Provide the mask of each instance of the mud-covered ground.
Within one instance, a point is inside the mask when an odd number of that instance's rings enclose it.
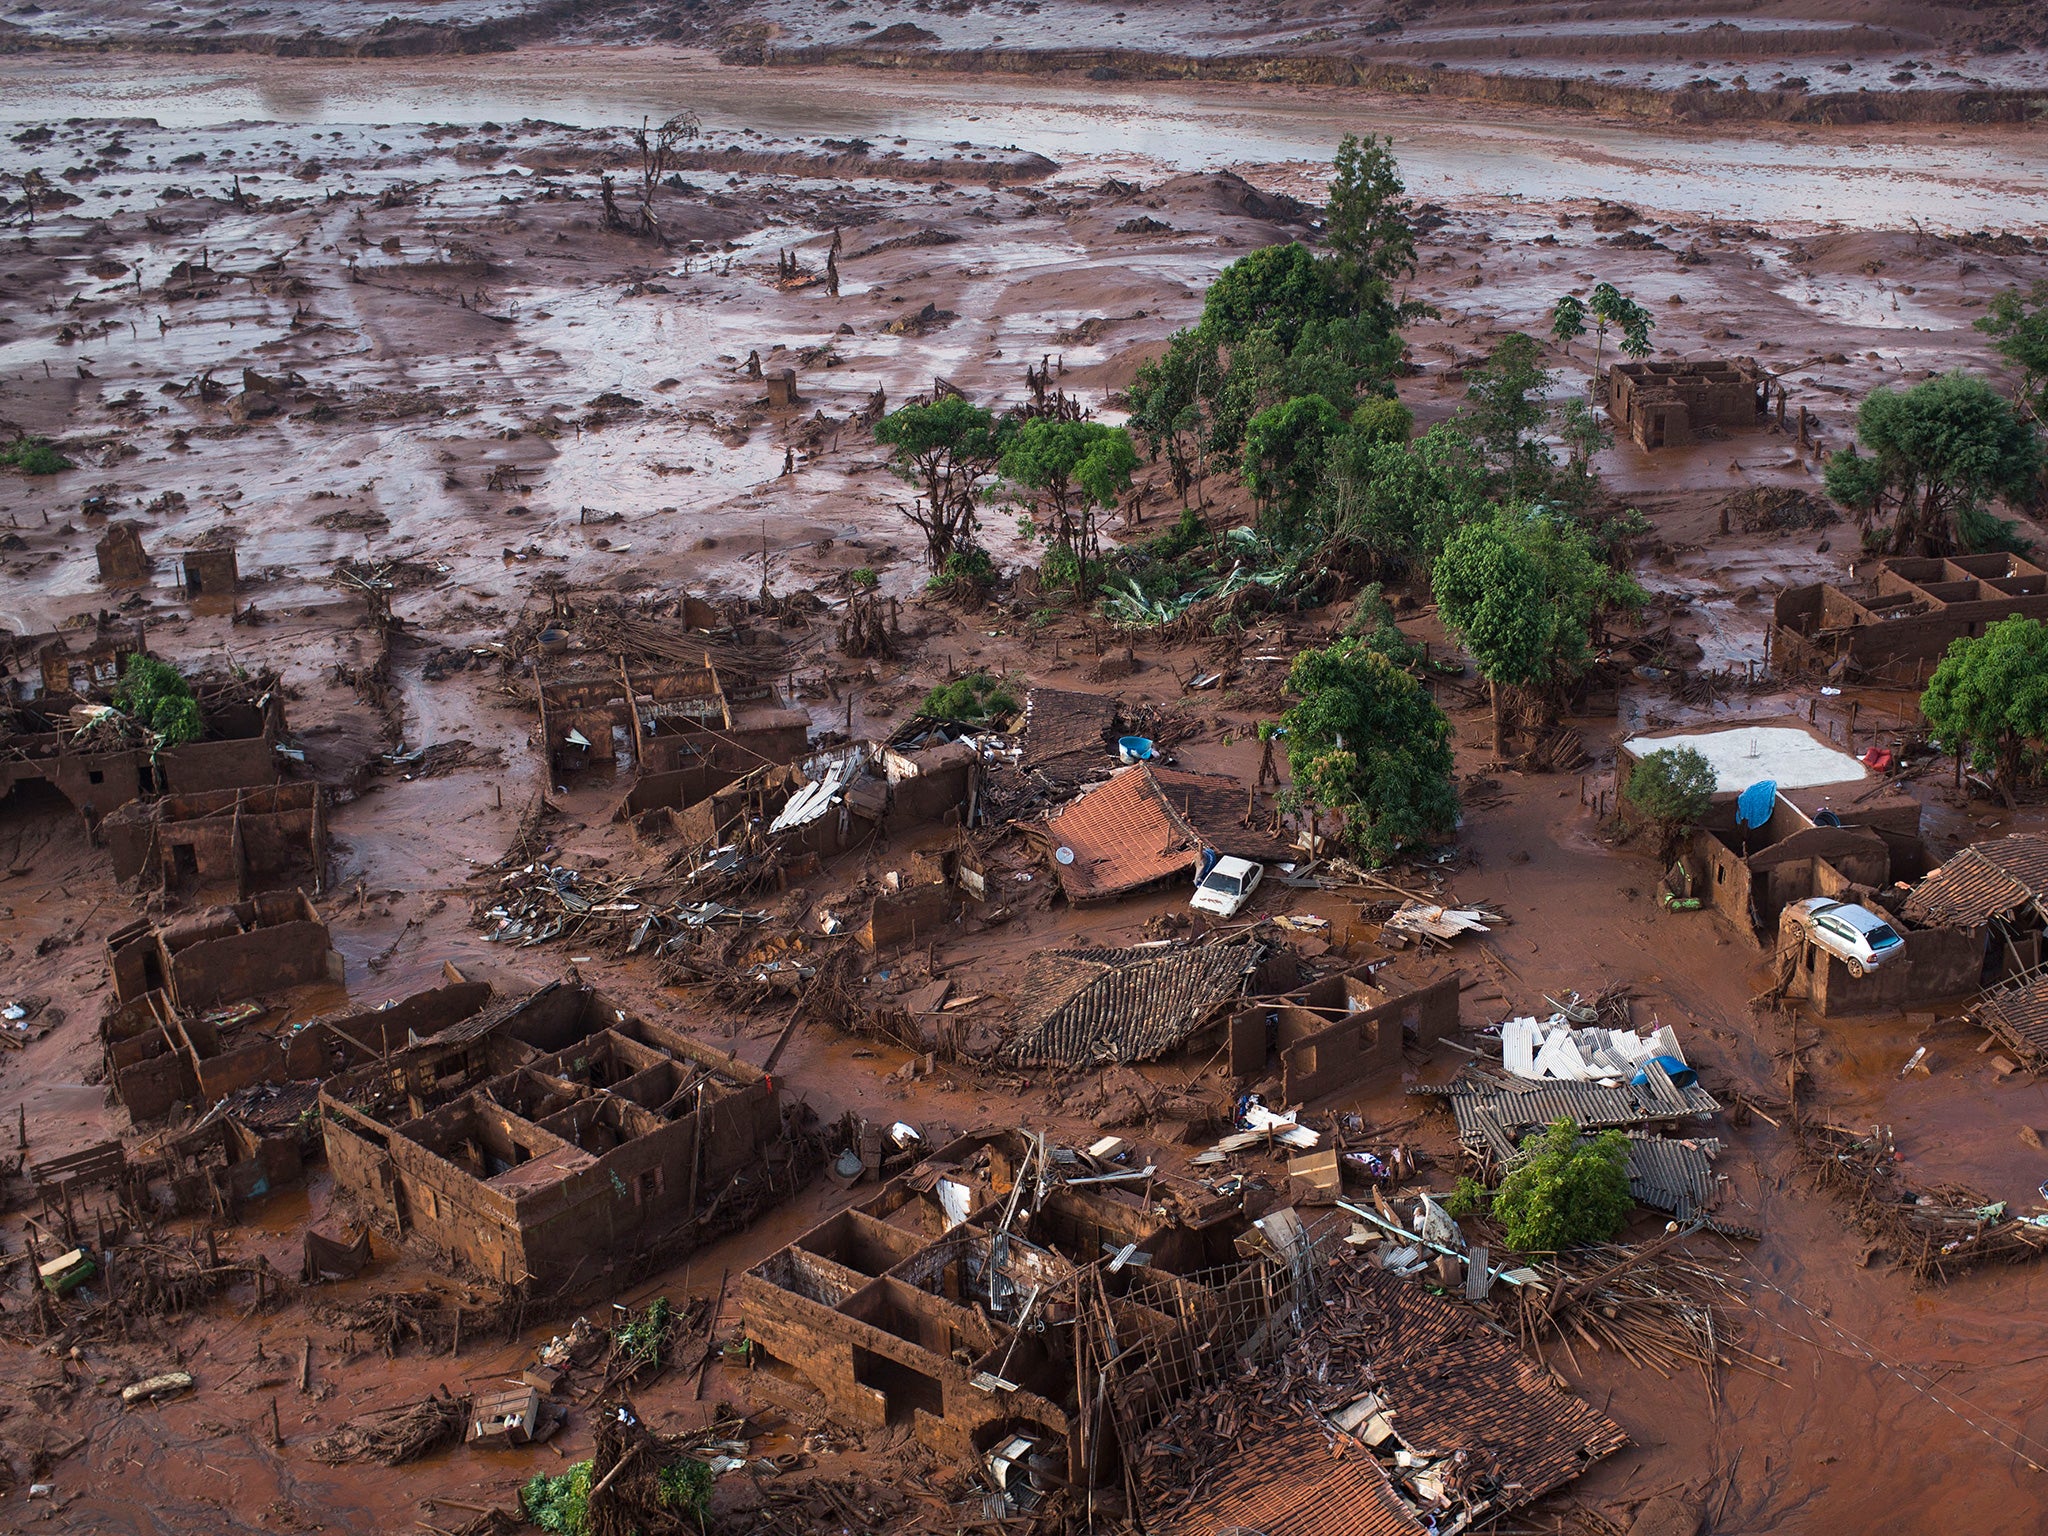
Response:
[[[801,670],[834,680],[816,726],[882,730],[958,667],[1175,705],[1196,718],[1182,762],[1253,776],[1250,724],[1270,712],[1282,665],[1188,705],[1179,685],[1213,653],[1143,645],[1134,678],[1092,683],[1089,625],[1071,615],[1037,627],[926,603],[902,487],[849,419],[879,388],[893,405],[942,375],[983,401],[1020,399],[1025,368],[1052,357],[1060,385],[1116,420],[1107,398],[1196,311],[1215,272],[1258,244],[1304,235],[1335,138],[1348,129],[1390,132],[1428,226],[1413,292],[1442,313],[1414,330],[1404,395],[1427,423],[1461,402],[1463,370],[1508,329],[1538,329],[1557,296],[1608,279],[1654,309],[1659,357],[1752,354],[1783,375],[1835,446],[1868,388],[1995,361],[1971,323],[1998,289],[2048,276],[2038,135],[2018,128],[1661,130],[1310,90],[747,69],[643,47],[396,62],[30,54],[0,62],[0,175],[39,167],[69,199],[0,235],[0,423],[61,440],[79,468],[33,480],[0,471],[0,623],[32,633],[111,606],[147,620],[152,648],[187,665],[274,665],[313,770],[338,779],[381,750],[467,741],[473,762],[433,779],[387,774],[337,811],[327,912],[359,1006],[417,990],[451,959],[539,982],[575,952],[499,949],[469,926],[474,873],[500,856],[541,779],[532,712],[493,666],[429,680],[431,658],[498,639],[547,579],[624,593],[814,590],[832,601],[858,566],[903,600],[911,639],[898,660],[851,665],[812,627]],[[2048,1446],[2038,1270],[1998,1271],[1915,1293],[1801,1176],[1780,1132],[1762,1119],[1730,1131],[1728,1217],[1767,1234],[1728,1251],[1752,1298],[1746,1341],[1776,1373],[1672,1382],[1586,1352],[1553,1361],[1636,1440],[1569,1495],[1620,1523],[1649,1494],[1684,1486],[1708,1499],[1717,1531],[2038,1529]],[[1709,916],[1664,913],[1648,859],[1602,841],[1578,779],[1494,769],[1486,716],[1448,694],[1473,795],[1454,892],[1503,907],[1514,923],[1463,955],[1468,1024],[1627,981],[1640,1019],[1675,1023],[1717,1092],[1779,1097],[1796,1048],[1823,1119],[1892,1125],[1917,1182],[1961,1181],[2032,1210],[2047,1167],[2022,1128],[2048,1126],[2042,1085],[1998,1077],[1959,1026],[1897,1019],[1820,1027],[1751,1012],[1762,958]],[[76,1361],[2,1344],[0,1443],[19,1471],[54,1451],[53,1499],[0,1498],[0,1524],[127,1533],[445,1527],[589,1450],[587,1402],[550,1450],[446,1454],[398,1471],[323,1468],[305,1447],[351,1413],[514,1373],[552,1328],[448,1357],[344,1358],[343,1337],[297,1306],[258,1319],[216,1307],[154,1341],[86,1348]],[[0,1125],[25,1106],[32,1158],[50,1157],[124,1128],[94,1080],[106,932],[138,912],[69,815],[45,802],[0,807],[0,997],[46,997],[40,1038],[0,1059]],[[1756,485],[1817,489],[1816,454],[1762,433],[1649,456],[1623,444],[1600,467],[1652,520],[1639,574],[1709,667],[1760,660],[1771,591],[1847,571],[1854,532],[1719,533],[1727,496]],[[1023,1119],[1076,1133],[1117,1113],[1116,1081],[898,1080],[903,1053],[806,1030],[778,1068],[827,1120],[849,1107],[942,1130]],[[1185,905],[1172,891],[1080,914],[1031,892],[1008,925],[941,941],[918,965],[973,976],[995,1018],[1030,955],[1060,936],[1134,940]],[[689,107],[704,129],[653,206],[667,244],[602,229],[599,175],[637,176],[619,126]],[[342,559],[407,560],[391,716],[372,710],[335,673],[365,659],[362,605],[330,576]],[[595,960],[584,976],[759,1062],[781,1024],[657,987],[643,965]],[[708,1294],[844,1197],[822,1183],[758,1226],[631,1293]],[[135,593],[98,584],[91,492],[142,524],[157,573]],[[253,625],[177,598],[177,550],[233,542]],[[226,1243],[295,1269],[301,1226],[331,1210],[329,1185],[264,1203]],[[558,847],[593,868],[635,857],[600,787],[566,794]],[[1940,776],[1922,782],[1941,846],[2040,820],[1949,802]],[[1449,1152],[1448,1133],[1392,1092],[1351,1105],[1390,1138]],[[1603,757],[1614,729],[1702,715],[1648,685],[1582,732]],[[199,1390],[163,1408],[125,1412],[108,1392],[181,1357]],[[1794,689],[1739,695],[1714,712],[1841,714],[1839,701]],[[438,1281],[424,1266],[387,1254],[339,1299]],[[1355,898],[1273,890],[1266,907],[1356,922]],[[797,370],[799,408],[771,412],[747,354]],[[664,1427],[700,1412],[687,1375],[639,1400]],[[1341,617],[1268,627],[1240,656],[1291,650]],[[809,1442],[822,1464],[875,1472],[896,1450]],[[1592,358],[1555,352],[1560,391],[1585,387]],[[0,1297],[0,1334],[27,1304],[19,1263]],[[746,1399],[746,1382],[714,1366],[702,1397]],[[1132,538],[1178,511],[1156,486]],[[999,515],[986,532],[1006,565],[1021,554]],[[816,281],[838,230],[840,295]],[[252,416],[244,369],[281,408]],[[297,1351],[312,1338],[313,1391],[298,1392]],[[1863,729],[1908,700],[1861,699]],[[858,855],[826,873],[822,893],[863,873]],[[1457,1066],[1448,1050],[1413,1075],[1438,1081]],[[1919,1043],[1931,1073],[1897,1075]]]

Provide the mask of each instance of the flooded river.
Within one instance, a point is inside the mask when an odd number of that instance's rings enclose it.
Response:
[[[135,116],[186,128],[252,120],[312,125],[537,119],[598,127],[694,109],[714,136],[723,132],[1013,144],[1096,174],[1196,171],[1227,166],[1320,167],[1343,132],[1393,133],[1412,193],[1434,200],[1614,198],[1659,212],[1781,225],[2048,231],[2048,164],[2037,135],[2017,130],[1749,128],[1738,156],[1701,152],[1728,131],[1646,128],[1325,89],[1104,82],[841,69],[756,71],[725,68],[698,51],[642,49],[533,51],[475,59],[313,61],[255,57],[20,57],[0,61],[0,122]]]

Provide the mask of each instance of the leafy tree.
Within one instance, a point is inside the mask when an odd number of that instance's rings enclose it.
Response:
[[[1557,301],[1552,312],[1551,335],[1569,353],[1571,342],[1585,334],[1587,313],[1585,304],[1574,295],[1566,294]]]
[[[1392,139],[1346,135],[1339,145],[1325,215],[1325,240],[1334,257],[1337,280],[1352,295],[1354,314],[1381,316],[1389,330],[1399,321],[1390,297],[1392,284],[1417,272],[1417,262],[1412,212],[1392,149]]]
[[[1623,795],[1639,812],[1657,824],[1665,853],[1669,853],[1684,829],[1697,825],[1708,809],[1719,782],[1707,757],[1692,747],[1658,749],[1638,759],[1623,789]]]
[[[1048,520],[1038,530],[1074,564],[1077,592],[1085,599],[1088,594],[1089,564],[1099,556],[1095,510],[1115,505],[1140,462],[1126,429],[1094,423],[1037,417],[1026,421],[1005,445],[998,465],[1006,480],[1040,495]]]
[[[1127,395],[1131,410],[1131,425],[1145,438],[1152,460],[1165,454],[1175,493],[1186,507],[1190,488],[1200,488],[1205,387],[1212,390],[1222,370],[1214,346],[1186,330],[1175,334],[1165,355],[1140,367]]]
[[[1352,538],[1385,561],[1432,563],[1451,533],[1466,522],[1488,515],[1490,489],[1484,463],[1461,423],[1440,423],[1418,439],[1399,443],[1373,441],[1356,432],[1338,443],[1330,454],[1319,506],[1323,524]]]
[[[1247,425],[1243,457],[1243,476],[1246,486],[1289,528],[1298,526],[1320,482],[1330,441],[1343,432],[1345,424],[1336,407],[1319,394],[1302,395],[1259,412]]]
[[[2034,422],[2048,422],[2048,280],[2037,280],[2026,294],[2012,287],[1993,298],[1986,314],[1975,320],[1975,328],[1997,338],[1997,350],[2022,373],[2015,397],[2022,412]]]
[[[1575,1124],[1563,1118],[1522,1144],[1527,1158],[1507,1173],[1491,1198],[1491,1211],[1511,1249],[1524,1253],[1561,1251],[1576,1245],[1610,1239],[1623,1229],[1634,1205],[1627,1178],[1628,1138],[1610,1129],[1582,1142]]]
[[[1884,541],[1892,551],[1946,555],[1962,542],[1993,543],[2010,527],[1987,515],[1986,504],[1997,497],[2025,497],[2042,463],[2036,432],[1985,380],[1957,372],[1926,380],[1906,390],[1881,389],[1866,397],[1858,412],[1858,436],[1869,455],[1852,446],[1828,456],[1823,479],[1830,498],[1855,512],[1866,531],[1889,516]]]
[[[1448,836],[1458,817],[1449,723],[1418,682],[1379,654],[1349,639],[1296,655],[1287,684],[1298,700],[1283,715],[1292,780],[1291,803],[1335,812],[1343,818],[1346,841],[1356,854],[1378,863],[1391,859],[1401,847]]]
[[[1451,535],[1434,565],[1433,589],[1444,623],[1473,654],[1492,695],[1495,751],[1506,749],[1506,690],[1525,689],[1549,698],[1584,667],[1594,621],[1611,607],[1637,605],[1643,596],[1632,580],[1596,559],[1582,529],[1548,514],[1510,508],[1485,521],[1467,524]]]
[[[1956,639],[1928,681],[1921,700],[1921,710],[1935,734],[1961,757],[1968,752],[1980,766],[1992,766],[2000,784],[2009,789],[2020,777],[2029,751],[2038,752],[2048,739],[2048,624],[2016,615],[1989,626],[1981,637]]]
[[[1651,347],[1648,337],[1655,324],[1654,317],[1647,309],[1624,296],[1611,282],[1600,282],[1593,290],[1586,307],[1594,319],[1597,332],[1595,374],[1596,384],[1601,376],[1601,357],[1609,328],[1619,329],[1622,333],[1622,349],[1632,357],[1640,358],[1648,355]]]
[[[1000,682],[986,673],[976,672],[931,690],[920,707],[920,714],[931,719],[982,722],[1000,720],[1016,713],[1020,706],[1015,696]]]
[[[892,464],[901,478],[922,490],[922,502],[904,513],[925,534],[927,566],[936,573],[956,550],[972,546],[979,483],[995,466],[1002,444],[992,413],[954,394],[929,403],[908,405],[882,418],[875,426],[875,440],[892,450]]]
[[[1486,363],[1469,377],[1465,423],[1508,489],[1522,494],[1537,491],[1547,482],[1552,461],[1549,448],[1535,435],[1550,413],[1545,397],[1555,377],[1541,365],[1541,345],[1524,332],[1507,335],[1496,347]]]
[[[1397,399],[1383,396],[1370,396],[1360,402],[1351,413],[1352,435],[1370,447],[1380,444],[1405,444],[1415,428],[1413,412]]]
[[[1290,351],[1309,321],[1348,318],[1351,312],[1347,296],[1333,279],[1332,273],[1306,245],[1292,242],[1260,248],[1225,267],[1206,294],[1200,328],[1209,342],[1226,347],[1239,345],[1261,327],[1275,327],[1275,338],[1283,351]]]
[[[173,667],[153,657],[138,653],[130,656],[121,681],[115,692],[115,705],[151,735],[158,750],[199,739],[204,733],[203,718],[197,701],[185,679]]]

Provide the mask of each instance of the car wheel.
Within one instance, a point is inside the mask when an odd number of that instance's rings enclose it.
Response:
[[[1864,965],[1857,958],[1846,958],[1846,966],[1850,976],[1856,979],[1862,979],[1866,973]]]

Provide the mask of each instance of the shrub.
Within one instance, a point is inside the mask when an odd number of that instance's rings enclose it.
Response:
[[[850,587],[866,590],[873,590],[879,587],[879,576],[873,568],[861,567],[849,571],[847,579]]]
[[[1582,1141],[1573,1122],[1563,1118],[1523,1143],[1527,1158],[1505,1176],[1491,1198],[1492,1211],[1510,1247],[1521,1252],[1556,1252],[1579,1244],[1610,1239],[1621,1230],[1634,1206],[1627,1179],[1627,1138],[1612,1130]]]
[[[707,1509],[714,1480],[710,1467],[702,1461],[688,1458],[661,1468],[657,1475],[660,1502],[665,1509],[687,1513],[700,1524]]]
[[[48,475],[75,468],[74,464],[45,439],[24,436],[0,448],[0,465],[12,467],[27,475]]]
[[[927,586],[933,590],[956,590],[964,586],[979,591],[994,585],[999,576],[993,561],[986,551],[977,547],[954,550],[946,556],[939,569],[928,581]]]
[[[1694,825],[1706,812],[1717,786],[1717,775],[1705,756],[1692,747],[1657,749],[1637,761],[1623,790],[1624,797],[1640,812],[1670,829]]]
[[[978,723],[990,722],[1016,713],[1020,706],[1015,698],[1002,683],[985,673],[974,673],[932,690],[927,694],[920,712],[928,718]]]
[[[160,749],[199,739],[204,729],[200,708],[184,678],[174,668],[148,655],[132,654],[115,695],[116,706],[154,736]]]
[[[1446,1213],[1458,1219],[1478,1213],[1486,1208],[1492,1197],[1492,1192],[1468,1176],[1460,1176],[1452,1193],[1441,1202]]]
[[[542,1530],[557,1536],[585,1536],[590,1526],[588,1503],[592,1479],[592,1462],[583,1461],[556,1475],[538,1474],[522,1487],[520,1493],[521,1506],[527,1517]]]

